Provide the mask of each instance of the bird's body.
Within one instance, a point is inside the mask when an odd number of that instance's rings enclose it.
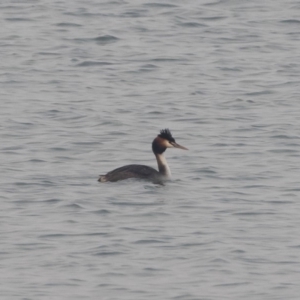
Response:
[[[100,177],[99,181],[103,182],[108,181],[109,181],[113,182],[130,178],[151,179],[158,179],[162,176],[161,175],[158,171],[151,167],[145,165],[131,164],[132,165],[127,165],[116,169],[110,172],[109,172],[105,175]]]
[[[98,182],[106,182],[108,181],[113,182],[130,178],[136,178],[149,180],[155,183],[160,183],[170,178],[171,174],[169,167],[163,153],[168,148],[173,148],[173,147],[187,150],[188,149],[176,143],[169,130],[165,129],[166,130],[161,130],[160,134],[153,140],[152,145],[152,150],[156,158],[158,166],[159,171],[158,171],[151,167],[143,165],[132,164],[121,167],[109,172],[105,175],[100,175]]]

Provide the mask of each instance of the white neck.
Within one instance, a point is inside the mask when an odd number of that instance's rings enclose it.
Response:
[[[168,178],[172,177],[171,176],[171,172],[166,160],[166,159],[163,154],[155,154],[157,160],[159,172],[162,175]]]

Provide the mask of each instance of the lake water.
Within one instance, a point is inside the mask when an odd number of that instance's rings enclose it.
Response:
[[[0,114],[1,162],[0,189],[1,210],[0,287],[1,300],[61,299],[142,300],[146,299],[195,300],[299,299],[300,287],[300,185],[300,88],[300,1],[175,1],[46,1],[39,0],[17,1],[6,0],[0,3],[1,25]],[[156,162],[151,150],[151,143],[162,128],[170,128],[177,142],[190,151],[170,149],[165,153],[173,175],[172,181],[163,186],[141,181],[131,180],[114,183],[97,183],[98,175],[129,163],[141,163],[156,167]]]

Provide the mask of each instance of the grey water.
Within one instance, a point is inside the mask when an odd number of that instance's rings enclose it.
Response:
[[[219,299],[299,299],[300,287],[300,166],[300,1],[235,1],[225,0],[177,1],[94,0],[82,1],[5,0],[0,3],[1,26],[0,41],[0,154],[0,291],[1,299],[99,299],[103,300],[126,299],[214,300]],[[167,149],[166,156],[174,177],[163,187],[145,181],[131,180],[114,183],[98,183],[98,175],[127,164],[139,163],[157,167],[150,143],[163,128],[170,128],[177,142],[190,150]]]

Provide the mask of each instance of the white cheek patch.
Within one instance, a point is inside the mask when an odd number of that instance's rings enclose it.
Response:
[[[171,147],[169,146],[169,142],[166,140],[162,140],[162,141],[161,145],[166,148],[167,148]]]
[[[174,148],[174,147],[171,143],[167,141],[167,146],[165,147],[170,148]]]
[[[175,147],[167,140],[162,138],[159,138],[159,145],[162,147],[167,148],[171,148]]]

